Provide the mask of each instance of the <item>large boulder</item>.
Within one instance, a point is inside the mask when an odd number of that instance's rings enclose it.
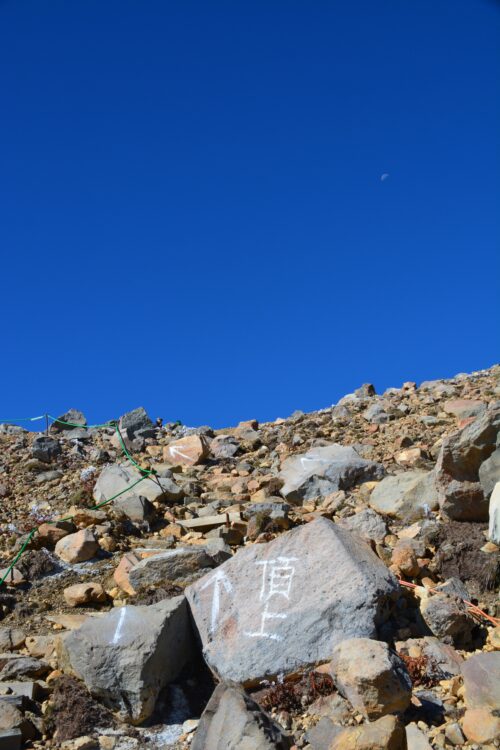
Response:
[[[158,694],[163,687],[176,678],[192,654],[191,632],[185,598],[181,596],[165,600],[149,606],[126,606],[114,609],[103,617],[87,619],[79,629],[72,631],[59,643],[60,661],[63,667],[69,668],[84,681],[90,692],[106,706],[119,714],[122,719],[133,724],[139,724],[152,714]]]
[[[461,430],[446,437],[443,441],[435,468],[440,507],[445,514],[454,520],[483,521],[488,520],[488,503],[479,480],[479,469],[495,450],[497,435],[500,429],[500,406],[488,410]]]
[[[209,701],[201,718],[191,745],[191,750],[288,750],[292,745],[292,740],[271,717],[262,710],[256,702],[240,689],[233,686],[228,686],[221,683],[216,688]]]
[[[138,483],[142,476],[138,469],[128,463],[123,465],[115,464],[108,465],[104,468],[98,478],[93,491],[93,496],[97,503],[102,502],[120,493],[119,497],[121,502],[139,495],[152,502],[165,499],[172,500],[179,499],[183,494],[181,488],[168,478],[158,477],[153,478],[147,477]],[[126,491],[129,485],[131,490]]]
[[[361,457],[354,448],[337,444],[333,444],[328,446],[313,448],[305,453],[292,456],[288,458],[283,462],[279,476],[285,482],[280,492],[286,500],[299,505],[305,500],[320,496],[324,496],[341,489],[346,490],[362,482],[375,479],[379,479],[385,474],[382,464],[367,460]]]
[[[343,640],[354,637],[377,638],[377,630],[388,618],[392,601],[399,594],[396,578],[360,538],[326,519],[321,518],[286,533],[269,543],[254,545],[241,550],[232,558],[185,590],[203,646],[205,657],[209,665],[221,679],[244,684],[251,684],[276,675],[330,660],[334,646]]]
[[[378,513],[410,523],[427,515],[429,510],[436,510],[438,506],[438,497],[435,485],[435,478],[433,472],[427,472],[419,470],[413,470],[392,476],[385,477],[372,491],[369,501],[370,506]]]

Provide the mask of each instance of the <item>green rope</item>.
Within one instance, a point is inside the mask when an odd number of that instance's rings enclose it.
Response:
[[[153,469],[145,469],[139,465],[131,455],[124,442],[117,422],[111,422],[98,425],[86,425],[67,422],[47,414],[46,416],[54,422],[76,428],[90,429],[107,428],[114,428],[118,437],[122,451],[127,458],[138,470],[142,474],[139,479],[114,495],[110,498],[87,508],[89,510],[96,510],[108,504],[118,497],[129,491],[147,478],[152,478],[152,474],[156,479],[156,471]],[[0,586],[3,584],[19,559],[34,536],[38,532],[39,526],[32,529],[29,533],[19,552],[16,555],[3,576],[0,580]],[[54,521],[47,522],[50,526],[65,521],[71,521],[75,516],[74,514]],[[38,419],[43,419],[45,415],[41,417],[29,418],[20,421],[34,421]]]
[[[35,417],[27,418],[4,419],[0,419],[0,424],[20,422],[30,422],[37,421],[41,420],[45,418],[45,415]]]
[[[115,422],[111,422],[99,424],[91,425],[75,423],[68,422],[59,418],[55,418],[49,414],[47,415],[53,422],[58,423],[66,426],[70,426],[76,428],[88,429],[92,429],[112,427],[114,428],[116,424]]]
[[[14,558],[3,576],[0,580],[0,586],[2,585],[17,562],[25,551],[28,545],[41,526],[41,523],[40,526],[34,527],[29,533],[21,548]],[[103,506],[108,504],[118,497],[129,491],[143,481],[149,477],[147,476],[143,476],[132,484],[128,486],[111,497],[103,501],[92,506],[87,506],[86,510],[95,510]],[[76,514],[72,514],[72,515],[52,521],[46,522],[49,525],[55,525],[62,522],[71,520],[75,518]]]
[[[31,530],[28,535],[20,550],[14,558],[3,576],[0,580],[0,587],[7,578],[9,574],[12,570],[17,562],[24,552],[27,546],[31,541],[31,540],[38,530],[38,527]]]

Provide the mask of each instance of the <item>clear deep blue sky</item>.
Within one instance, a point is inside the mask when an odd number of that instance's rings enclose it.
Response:
[[[80,407],[92,421],[108,419],[142,403],[154,417],[224,426],[252,416],[262,420],[327,406],[362,383],[371,380],[378,389],[487,367],[499,360],[500,118],[500,3],[484,0],[251,0],[0,0],[1,114],[0,118],[1,380],[0,419]]]

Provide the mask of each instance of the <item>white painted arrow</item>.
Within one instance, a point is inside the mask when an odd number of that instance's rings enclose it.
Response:
[[[179,456],[187,460],[192,460],[192,457],[182,452],[179,448],[175,446],[171,446],[169,449],[170,455],[174,458]]]
[[[233,589],[230,581],[226,575],[222,570],[218,570],[201,588],[202,591],[213,584],[214,586],[211,613],[210,635],[214,633],[216,628],[220,606],[220,589],[222,585],[227,593],[231,593]]]

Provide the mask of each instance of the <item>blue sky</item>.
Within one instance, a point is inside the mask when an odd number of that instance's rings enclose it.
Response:
[[[268,419],[326,406],[367,380],[379,389],[486,367],[499,360],[500,93],[500,3],[483,0],[354,0],[348,2],[141,0],[0,0],[0,64],[2,87],[0,130],[0,231],[2,302],[0,419],[81,408],[92,421],[106,420],[142,403],[155,416],[220,427],[248,418]]]

